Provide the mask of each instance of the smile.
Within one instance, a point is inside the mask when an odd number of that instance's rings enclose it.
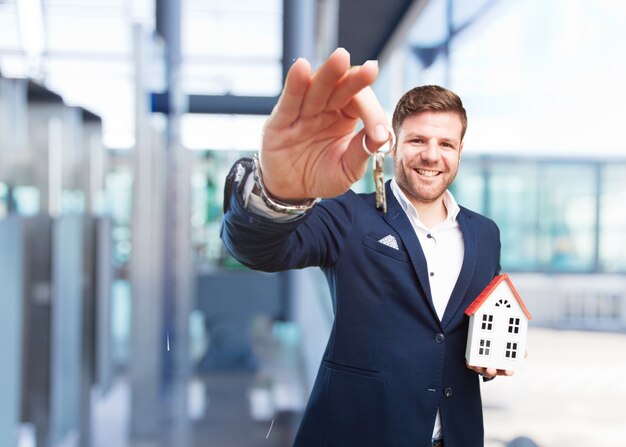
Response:
[[[415,173],[416,172],[420,175],[426,177],[434,177],[440,174],[440,171],[436,171],[420,169],[415,169]]]

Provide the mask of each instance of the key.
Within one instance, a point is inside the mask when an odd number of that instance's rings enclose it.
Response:
[[[387,212],[386,195],[385,188],[383,171],[384,165],[384,160],[385,152],[379,151],[374,154],[373,161],[373,174],[375,186],[376,200],[376,206],[378,209],[382,209],[385,214]]]
[[[384,159],[386,152],[392,150],[395,146],[395,132],[389,127],[389,139],[388,141],[389,145],[387,151],[386,150],[381,149],[375,152],[370,151],[366,143],[366,134],[363,132],[362,144],[362,148],[368,156],[373,156],[372,166],[376,195],[376,208],[382,209],[385,214],[387,211],[386,196],[384,180]]]

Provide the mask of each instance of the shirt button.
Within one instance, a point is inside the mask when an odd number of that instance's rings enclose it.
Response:
[[[451,397],[453,393],[453,389],[450,387],[446,387],[444,390],[444,396],[447,398]]]
[[[437,333],[435,337],[435,341],[438,343],[443,343],[445,339],[445,337],[443,333]]]
[[[430,276],[432,277],[436,274],[434,272],[430,272]]]

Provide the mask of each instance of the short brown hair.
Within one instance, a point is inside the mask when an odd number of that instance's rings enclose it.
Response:
[[[394,111],[392,121],[393,131],[398,135],[400,127],[406,118],[413,115],[428,111],[437,112],[451,112],[457,114],[462,123],[461,140],[463,140],[467,127],[467,115],[462,103],[460,97],[453,92],[437,85],[426,85],[416,87],[405,93],[398,102]]]

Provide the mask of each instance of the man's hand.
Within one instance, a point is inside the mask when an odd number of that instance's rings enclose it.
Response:
[[[298,59],[289,70],[283,91],[275,108],[265,124],[260,159],[264,184],[272,196],[283,201],[294,202],[317,197],[333,197],[343,193],[366,172],[368,157],[360,145],[364,130],[367,134],[367,143],[370,150],[376,150],[389,139],[389,125],[383,109],[370,86],[378,76],[378,64],[371,60],[360,66],[351,67],[348,52],[338,48],[313,75],[309,62],[304,59]],[[355,130],[359,120],[363,121],[365,129],[355,134]]]
[[[469,365],[466,363],[467,367],[472,370],[476,372],[487,379],[491,379],[497,376],[512,376],[515,372],[511,370],[506,370],[491,368],[478,367]],[[528,357],[528,351],[525,351],[524,359]]]
[[[488,379],[493,378],[497,376],[512,376],[514,373],[514,371],[491,368],[479,367],[467,365],[468,368],[476,372],[482,376]]]

